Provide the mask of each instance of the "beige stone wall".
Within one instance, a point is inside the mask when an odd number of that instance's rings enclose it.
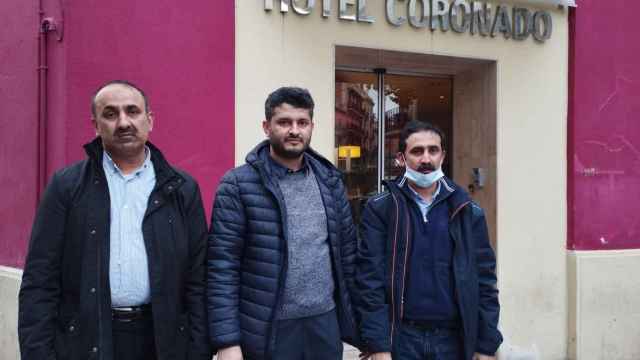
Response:
[[[19,353],[17,331],[18,307],[18,294],[22,272],[21,270],[0,266],[0,359],[7,360],[15,360],[19,359]]]
[[[635,360],[640,358],[640,277],[637,273],[640,269],[640,250],[629,250],[627,251],[573,251],[568,253],[570,292],[569,308],[571,309],[569,319],[570,340],[569,347],[569,358],[583,360],[615,359],[620,360]]]
[[[497,77],[497,230],[498,273],[502,305],[501,327],[507,340],[504,347],[505,356],[535,350],[543,359],[564,359],[567,353],[567,328],[566,219],[566,146],[568,24],[567,11],[553,7],[546,8],[553,15],[554,29],[553,38],[542,45],[530,39],[523,42],[494,38],[413,29],[407,25],[397,28],[386,23],[383,1],[368,1],[368,12],[376,18],[376,24],[345,22],[337,19],[337,0],[330,18],[321,18],[319,0],[312,14],[304,17],[291,12],[283,16],[279,11],[264,12],[262,1],[236,0],[236,163],[242,163],[247,152],[264,137],[259,125],[263,117],[263,103],[268,93],[279,86],[292,84],[309,88],[316,101],[316,124],[312,146],[332,160],[334,141],[334,48],[338,45],[495,60]]]

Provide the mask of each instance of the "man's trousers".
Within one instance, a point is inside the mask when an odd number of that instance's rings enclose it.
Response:
[[[323,314],[305,318],[286,320],[281,320],[277,322],[276,343],[275,349],[272,359],[283,360],[342,360],[343,346],[340,337],[340,331],[336,311],[335,309]]]
[[[402,323],[399,329],[399,333],[394,342],[392,355],[394,360],[468,360],[463,358],[464,354],[461,330],[457,328],[435,327],[423,327]]]
[[[157,360],[155,347],[153,321],[150,311],[139,318],[133,319],[112,319],[114,355],[114,359],[121,360]]]

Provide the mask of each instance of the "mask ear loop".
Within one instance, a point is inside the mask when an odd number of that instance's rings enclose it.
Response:
[[[404,164],[404,167],[406,167],[406,158],[404,157],[404,153],[401,153],[402,160]],[[399,167],[403,164],[400,164],[400,163],[396,157],[395,162],[397,167]]]

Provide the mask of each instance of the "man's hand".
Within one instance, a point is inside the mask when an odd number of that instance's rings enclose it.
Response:
[[[496,357],[494,356],[490,356],[478,353],[474,353],[473,358],[473,360],[496,360]]]
[[[391,353],[387,352],[383,352],[379,353],[375,353],[371,354],[367,353],[361,353],[360,355],[360,359],[363,360],[392,360],[392,358]]]
[[[242,352],[240,346],[231,346],[233,347],[229,347],[219,350],[217,354],[217,360],[243,360]]]

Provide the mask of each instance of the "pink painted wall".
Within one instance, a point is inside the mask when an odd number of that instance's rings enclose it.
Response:
[[[26,250],[26,245],[33,217],[33,211],[36,203],[37,163],[37,80],[37,53],[38,17],[37,2],[33,0],[1,0],[0,5],[0,14],[2,14],[2,30],[0,30],[0,170],[0,245],[0,265],[16,266],[22,263]]]
[[[160,147],[170,162],[192,174],[200,184],[206,209],[209,214],[215,188],[220,178],[234,163],[234,1],[194,0],[178,3],[172,0],[69,0],[63,1],[45,0],[46,15],[60,20],[64,14],[64,37],[60,43],[53,36],[49,41],[49,111],[49,125],[47,153],[47,173],[83,158],[82,145],[92,139],[94,134],[90,121],[90,98],[95,89],[103,83],[113,79],[127,79],[141,86],[147,94],[156,119],[151,141]],[[3,218],[0,233],[0,265],[20,266],[23,262],[34,209],[35,199],[30,199],[12,223],[5,223],[5,201],[2,205]],[[22,106],[12,106],[11,110],[6,110],[5,97],[0,97],[1,135],[3,140],[30,133],[32,129],[25,124],[20,130],[14,129],[17,119],[8,124],[4,115],[29,110],[20,123],[36,124],[35,100],[16,94],[17,80],[7,90],[24,102]],[[16,35],[35,42],[35,33],[29,30],[37,27],[37,13],[27,22],[15,9],[25,7],[26,0],[10,0],[14,5],[2,10],[5,2],[0,2],[0,9],[7,19],[24,23],[21,28],[16,27]],[[2,171],[2,193],[15,193],[15,187],[4,185],[34,178],[34,164],[25,163],[19,177]],[[23,51],[10,55],[8,73],[13,74],[17,66],[36,61],[32,51]],[[33,155],[16,147],[0,154],[0,166],[27,157],[31,159]],[[23,149],[34,147],[33,139],[30,144],[22,144]],[[4,55],[0,55],[0,65],[5,65]],[[22,91],[36,93],[32,86]],[[38,49],[21,43],[20,47]],[[35,73],[35,64],[27,70]],[[4,34],[0,43],[4,49]]]
[[[640,41],[636,15],[640,10],[640,2],[620,1],[582,0],[570,19],[571,48],[570,61],[570,95],[568,168],[569,188],[569,228],[568,249],[596,250],[640,248],[640,65]]]

